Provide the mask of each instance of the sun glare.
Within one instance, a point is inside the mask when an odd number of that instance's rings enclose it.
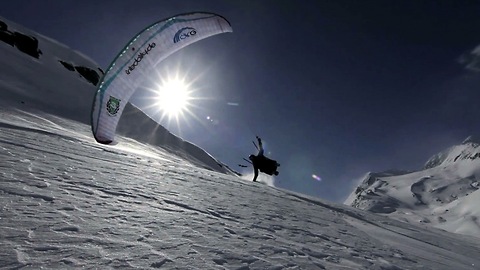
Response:
[[[166,70],[158,74],[152,82],[151,86],[145,88],[148,92],[145,96],[148,100],[149,105],[144,109],[153,120],[169,129],[175,129],[180,134],[185,125],[190,126],[192,120],[202,123],[206,120],[198,118],[198,113],[203,109],[200,105],[202,104],[201,100],[208,99],[199,95],[199,88],[195,86],[195,82],[198,77],[192,79],[192,76],[183,75],[178,69],[173,71]],[[176,125],[171,125],[176,123]]]
[[[170,80],[164,83],[160,87],[158,95],[158,103],[160,108],[164,113],[170,117],[176,117],[183,112],[186,108],[190,99],[190,93],[186,84],[181,80],[176,79],[174,80]]]

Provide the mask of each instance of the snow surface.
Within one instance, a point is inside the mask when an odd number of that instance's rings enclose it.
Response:
[[[480,245],[477,239],[432,228],[405,223],[346,206],[327,202],[241,179],[201,149],[174,137],[161,127],[148,136],[169,138],[154,140],[158,145],[148,144],[143,130],[132,128],[132,123],[140,124],[151,121],[139,113],[132,113],[123,128],[131,137],[119,136],[117,146],[106,146],[95,143],[88,122],[94,87],[77,74],[66,70],[53,59],[58,58],[96,68],[95,63],[47,38],[38,37],[43,54],[39,59],[35,59],[6,44],[0,43],[0,175],[0,269],[7,269],[217,269],[480,269]],[[457,204],[459,211],[472,211],[476,209]],[[36,34],[17,26],[24,33]],[[5,20],[11,28],[14,23]]]

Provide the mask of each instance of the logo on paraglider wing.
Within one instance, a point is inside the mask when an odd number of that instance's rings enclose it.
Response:
[[[156,47],[156,43],[154,42],[153,42],[149,44],[148,45],[144,50],[139,52],[136,58],[134,58],[134,60],[132,64],[125,70],[126,75],[130,75],[133,70],[138,66],[143,59],[143,58],[147,56],[152,49]],[[132,48],[133,52],[135,49],[136,48]]]
[[[111,98],[107,101],[106,105],[107,111],[110,116],[114,116],[118,113],[120,106],[120,102],[121,100],[116,98],[112,96],[109,97]]]
[[[189,27],[185,27],[176,32],[178,33],[176,33],[174,36],[174,40],[173,38],[174,43],[176,43],[182,40],[190,37],[196,35],[197,32],[195,28]]]

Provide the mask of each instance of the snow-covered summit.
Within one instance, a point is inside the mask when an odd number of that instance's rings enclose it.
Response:
[[[400,172],[396,174],[386,173],[368,173],[360,184],[352,193],[344,203],[358,208],[381,214],[404,221],[415,223],[426,223],[449,231],[472,235],[480,237],[480,224],[476,221],[480,216],[480,211],[476,210],[480,200],[479,182],[480,176],[480,146],[476,137],[470,136],[459,145],[455,145],[435,155],[428,160],[422,170],[411,172]]]
[[[362,180],[358,187],[350,195],[345,201],[344,204],[350,205],[362,194],[366,191],[366,192],[371,194],[373,189],[382,185],[380,178],[385,177],[396,176],[405,174],[410,172],[409,171],[393,170],[389,170],[382,172],[370,172],[366,173],[366,175],[362,177]]]
[[[479,136],[475,136],[471,135],[472,136],[468,136],[462,143],[462,144],[466,144],[470,143],[478,145],[479,143],[480,145],[480,138]]]
[[[472,160],[476,159],[480,157],[480,144],[478,143],[479,139],[475,136],[468,136],[460,145],[456,145],[445,150],[435,155],[428,160],[425,165],[423,169],[428,169],[436,167],[442,165],[451,164],[461,160],[469,159]]]

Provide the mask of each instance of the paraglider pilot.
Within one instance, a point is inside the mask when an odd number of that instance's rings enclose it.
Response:
[[[254,172],[254,176],[253,181],[255,182],[258,176],[259,170],[270,175],[274,174],[278,176],[277,166],[279,165],[276,161],[269,159],[268,158],[264,156],[264,151],[261,138],[257,136],[256,137],[256,138],[258,142],[258,151],[257,155],[250,155],[249,158],[253,166]]]

